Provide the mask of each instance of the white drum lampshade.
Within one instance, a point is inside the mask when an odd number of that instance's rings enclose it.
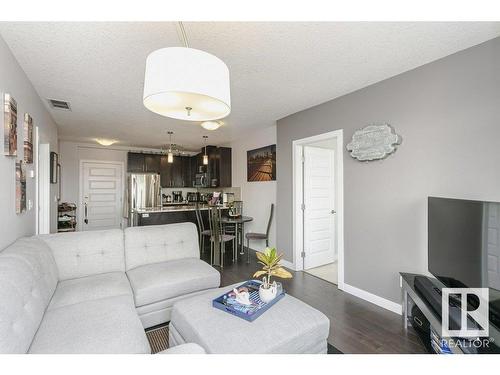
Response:
[[[148,56],[146,64],[143,102],[146,108],[157,114],[176,119],[192,121],[206,121],[219,119],[228,115],[231,111],[229,70],[225,63],[215,56],[200,50],[184,47],[172,47],[156,50]]]

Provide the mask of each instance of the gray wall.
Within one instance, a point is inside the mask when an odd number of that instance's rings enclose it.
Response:
[[[371,123],[389,122],[404,139],[398,151],[383,161],[364,163],[354,161],[344,149],[345,271],[345,283],[399,303],[400,297],[398,271],[423,272],[427,271],[427,213],[426,200],[429,195],[500,201],[500,37],[492,40],[315,107],[293,114],[277,122],[277,164],[278,168],[277,205],[277,242],[280,250],[285,251],[287,261],[292,259],[292,141],[298,139],[338,129],[344,129],[344,145],[348,142],[355,130]]]
[[[34,125],[39,127],[40,135],[40,143],[50,143],[50,151],[57,151],[57,128],[55,124],[35,90],[2,38],[0,36],[0,89],[1,101],[0,122],[1,151],[0,156],[0,250],[22,236],[35,234],[35,208],[21,214],[16,214],[15,207],[15,161],[23,158],[23,133],[24,113],[28,112],[32,116]],[[3,93],[9,93],[17,100],[18,112],[17,128],[18,132],[18,152],[17,157],[8,157],[3,155]],[[51,231],[55,231],[57,223],[57,204],[54,198],[57,194],[57,185],[51,185]],[[27,199],[35,203],[35,179],[27,175]],[[32,164],[27,166],[27,174],[36,166]]]

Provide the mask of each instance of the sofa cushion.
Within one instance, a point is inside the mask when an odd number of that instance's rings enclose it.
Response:
[[[135,310],[132,297],[123,295],[78,303],[47,311],[38,331],[29,350],[30,353],[58,353],[62,354],[69,353],[82,354],[101,353],[105,354],[120,353],[126,354],[141,353],[150,353],[150,347],[142,325]]]
[[[137,307],[176,297],[182,295],[220,286],[220,276],[219,272],[205,262],[199,259],[189,258],[141,266],[128,271],[127,274],[134,292],[135,302]]]
[[[184,223],[136,227],[130,227],[125,229],[125,248],[126,268],[129,270],[143,265],[185,258],[200,258],[199,249],[197,227],[192,223]]]
[[[26,353],[37,330],[56,287],[57,281],[57,269],[50,250],[44,242],[36,238],[24,238],[17,241],[0,253],[0,353]]]
[[[64,280],[111,272],[121,271],[125,270],[123,239],[123,231],[118,229],[111,230],[80,232],[51,234],[39,236],[49,245],[53,253],[59,272],[59,279]]]
[[[89,276],[81,278],[62,281],[58,284],[54,295],[48,308],[49,310],[60,307],[82,302],[103,298],[124,295],[132,296],[132,290],[125,272],[113,272],[102,274]]]

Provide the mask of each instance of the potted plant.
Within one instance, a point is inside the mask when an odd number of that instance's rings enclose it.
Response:
[[[271,301],[277,296],[277,285],[275,280],[272,284],[271,281],[271,277],[284,278],[292,278],[292,274],[283,268],[279,263],[283,256],[284,253],[278,254],[276,248],[267,248],[262,252],[256,252],[256,255],[259,261],[257,262],[263,265],[262,269],[254,273],[253,277],[258,278],[264,275],[262,284],[259,289],[259,295],[261,300],[266,303]]]

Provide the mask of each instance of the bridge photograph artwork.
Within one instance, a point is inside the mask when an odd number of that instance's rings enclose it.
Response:
[[[251,182],[254,181],[272,181],[276,180],[276,145],[271,145],[257,149],[247,151],[247,181]]]

